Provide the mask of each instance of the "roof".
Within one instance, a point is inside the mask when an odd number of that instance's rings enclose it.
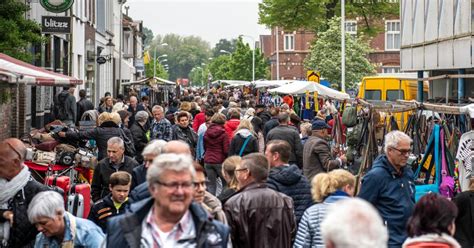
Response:
[[[66,75],[54,72],[49,71],[40,67],[35,66],[14,58],[0,52],[0,81],[11,83],[20,83],[37,85],[44,86],[68,86],[82,84],[84,81]]]

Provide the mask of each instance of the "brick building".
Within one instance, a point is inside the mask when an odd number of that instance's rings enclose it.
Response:
[[[278,34],[279,72],[280,80],[287,79],[306,79],[306,69],[304,66],[304,60],[309,53],[312,40],[315,38],[315,34],[309,31],[301,30],[290,32],[279,30]],[[400,73],[400,21],[397,19],[386,19],[376,25],[385,25],[384,32],[379,33],[373,37],[369,43],[372,51],[369,55],[369,59],[374,65],[378,73]],[[271,80],[277,80],[276,59],[276,28],[274,28],[270,35],[260,35],[260,47],[264,54],[270,61]],[[357,35],[357,29],[358,25],[362,25],[361,21],[353,20],[346,20],[346,32],[350,34]]]

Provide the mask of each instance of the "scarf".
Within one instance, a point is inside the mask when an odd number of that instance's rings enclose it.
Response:
[[[27,166],[23,166],[23,167],[19,174],[15,176],[12,180],[8,181],[6,179],[0,178],[0,209],[8,209],[8,204],[9,200],[15,196],[17,192],[23,189],[29,180],[30,176],[30,173]],[[9,239],[10,229],[10,221],[6,221],[2,224],[0,224],[0,241],[2,245],[6,245]]]

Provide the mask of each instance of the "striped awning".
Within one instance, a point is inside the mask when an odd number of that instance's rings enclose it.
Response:
[[[0,52],[0,81],[11,83],[21,83],[34,85],[47,86],[65,86],[78,85],[83,83],[83,81],[69,76],[53,72],[47,70],[27,63],[11,57]]]

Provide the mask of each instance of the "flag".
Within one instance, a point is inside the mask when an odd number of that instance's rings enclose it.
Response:
[[[143,57],[144,64],[149,64],[150,62],[150,56],[148,51],[145,51]]]

